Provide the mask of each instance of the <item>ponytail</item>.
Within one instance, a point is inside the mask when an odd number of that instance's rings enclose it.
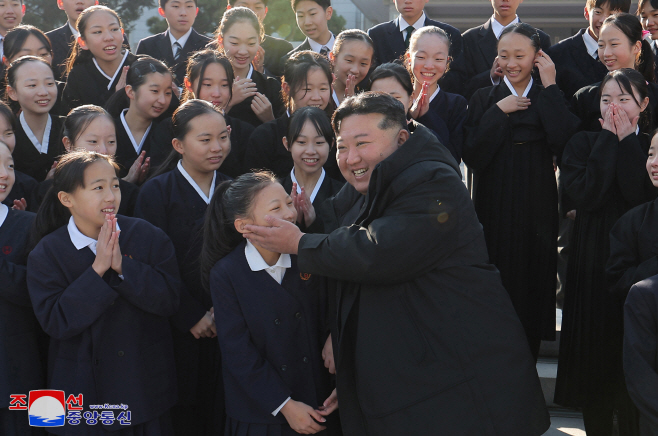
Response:
[[[613,25],[627,37],[631,45],[636,44],[639,40],[641,43],[641,50],[635,60],[634,68],[642,74],[647,82],[655,82],[654,63],[654,59],[650,44],[643,39],[643,29],[638,17],[627,13],[619,13],[607,17],[601,27],[601,29],[606,26]]]
[[[234,223],[236,218],[246,217],[250,215],[253,203],[256,196],[263,188],[278,181],[272,172],[259,172],[257,173],[246,173],[233,180],[223,182],[216,188],[206,212],[203,233],[203,245],[200,257],[201,281],[205,290],[210,291],[209,280],[210,271],[216,263],[236,248],[245,239],[236,229]]]
[[[646,40],[642,39],[641,51],[638,58],[636,62],[636,68],[644,77],[646,81],[650,83],[655,82],[655,71],[654,58],[650,43]]]

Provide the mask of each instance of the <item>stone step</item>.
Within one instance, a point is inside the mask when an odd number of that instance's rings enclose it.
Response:
[[[559,406],[553,403],[557,373],[558,362],[556,357],[540,357],[536,365],[538,374],[546,403],[550,408]]]

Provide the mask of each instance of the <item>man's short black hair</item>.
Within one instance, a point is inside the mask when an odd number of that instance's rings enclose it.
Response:
[[[227,0],[227,4],[233,7],[234,5],[238,0]],[[267,7],[268,5],[268,1],[270,0],[259,0]]]
[[[595,8],[601,8],[607,5],[611,11],[616,11],[629,13],[631,5],[631,0],[586,0],[586,8],[590,11]],[[642,1],[639,2],[642,3]]]
[[[172,0],[158,0],[159,7],[163,9],[165,8],[166,4],[170,2]],[[193,0],[196,7],[197,6],[198,8],[198,4],[197,0]]]
[[[325,12],[330,6],[331,8],[331,0],[308,0],[315,2],[322,7]],[[291,6],[293,10],[293,12],[296,12],[296,8],[299,2],[303,1],[305,0],[291,0]]]
[[[380,130],[394,129],[407,129],[407,121],[403,104],[393,97],[388,94],[380,92],[364,92],[352,97],[345,99],[333,114],[332,121],[332,127],[336,135],[339,133],[342,120],[352,115],[382,114],[384,117],[378,126]]]

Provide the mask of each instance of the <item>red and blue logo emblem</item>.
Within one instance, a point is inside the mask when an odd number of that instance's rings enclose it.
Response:
[[[37,427],[55,427],[64,426],[66,413],[65,410],[65,393],[61,390],[34,390],[29,392],[28,410],[30,426]]]

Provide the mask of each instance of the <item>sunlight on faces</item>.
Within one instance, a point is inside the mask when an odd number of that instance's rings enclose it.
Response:
[[[632,123],[635,117],[640,115],[640,114],[647,106],[649,102],[649,98],[647,96],[643,101],[640,97],[637,91],[633,89],[634,98],[618,84],[616,80],[609,80],[605,85],[601,91],[600,111],[603,119],[605,120],[610,105],[613,104],[622,109],[627,113],[629,121]],[[635,100],[641,103],[639,107]]]
[[[94,118],[89,124],[84,131],[79,134],[72,142],[69,137],[64,137],[62,141],[66,150],[70,151],[78,149],[82,149],[112,156],[116,154],[117,145],[116,140],[116,132],[113,120],[106,115],[102,115]]]
[[[14,162],[10,149],[3,144],[0,144],[0,202],[5,200],[11,191],[15,181]]]
[[[320,172],[323,166],[327,161],[330,149],[330,145],[322,134],[317,129],[312,121],[307,120],[304,125],[297,139],[291,144],[287,144],[287,138],[283,138],[284,144],[291,154],[294,164],[295,170],[300,170],[307,174],[312,174]]]
[[[447,68],[449,48],[444,38],[437,35],[429,34],[425,34],[416,40],[413,50],[410,50],[409,56],[409,60],[414,78],[420,83],[424,82],[428,82],[431,90],[436,85],[438,81],[444,74]]]
[[[159,73],[151,73],[146,76],[146,81],[135,91],[132,86],[126,84],[125,91],[131,102],[129,111],[135,110],[137,114],[146,119],[153,119],[159,117],[169,106],[172,96],[172,77],[170,73],[163,74]]]
[[[161,16],[165,17],[174,37],[181,38],[193,25],[198,12],[198,9],[193,0],[169,0],[163,8],[157,8]]]
[[[9,151],[13,153],[15,146],[16,142],[15,135],[14,131],[9,121],[5,116],[0,115],[0,141],[5,143],[9,147]]]
[[[370,68],[374,52],[373,48],[368,44],[359,40],[348,40],[343,43],[337,56],[331,55],[333,70],[336,79],[345,84],[349,74],[355,75],[356,80],[356,84],[360,83],[366,76]]]
[[[307,74],[306,83],[299,87],[292,97],[292,110],[293,112],[300,108],[310,106],[317,107],[323,110],[327,107],[331,98],[331,85],[328,80],[326,75],[320,67],[312,67]],[[282,87],[289,93],[291,88],[285,81]]]
[[[535,61],[537,54],[530,39],[523,35],[516,33],[508,33],[499,40],[498,49],[499,65],[505,75],[512,84],[521,87],[525,87],[530,80]]]
[[[388,77],[375,80],[372,84],[370,90],[374,92],[382,92],[390,95],[402,103],[406,114],[408,113],[410,108],[413,103],[413,96],[408,94],[402,85],[393,77]]]
[[[654,9],[650,1],[647,1],[640,12],[640,19],[643,29],[649,31],[652,39],[658,39],[658,9]]]
[[[18,67],[14,87],[7,86],[7,93],[10,98],[19,103],[23,111],[35,114],[44,114],[49,112],[55,104],[58,92],[52,69],[47,65],[39,61],[28,61]]]
[[[270,183],[259,191],[255,196],[251,206],[247,217],[240,217],[235,219],[234,224],[237,231],[241,233],[246,233],[244,225],[253,225],[271,227],[271,226],[264,217],[269,216],[294,223],[297,218],[297,212],[290,197],[281,184],[277,183]]]
[[[517,10],[519,6],[524,0],[491,0],[492,6],[497,20],[506,22],[514,19],[516,15]]]
[[[7,31],[21,24],[22,19],[25,13],[25,5],[21,4],[21,2],[17,0],[0,0],[0,34],[5,35]]]
[[[428,0],[395,0],[395,7],[408,24],[412,25],[419,19],[423,12],[424,7],[428,2]]]
[[[97,60],[101,60],[108,63],[115,61],[123,56],[121,52],[123,40],[123,30],[115,16],[105,11],[94,11],[88,18],[85,34],[80,36],[79,40],[83,49],[88,49]]]
[[[315,41],[319,42],[323,35],[326,36],[329,32],[327,23],[331,18],[333,11],[332,7],[328,7],[325,11],[320,5],[314,1],[309,0],[305,0],[298,3],[295,10],[297,24],[304,34]]]
[[[601,27],[606,18],[615,13],[622,12],[618,10],[611,10],[608,3],[607,3],[599,7],[595,7],[590,10],[589,11],[585,5],[584,12],[584,17],[588,20],[589,24],[589,28],[594,35],[596,40],[599,36]]]
[[[48,63],[52,63],[52,54],[49,50],[49,48],[42,43],[36,36],[30,34],[26,39],[22,47],[16,55],[6,61],[6,65],[8,65],[12,62],[20,57],[29,55],[38,57],[42,58],[48,62]]]
[[[217,170],[221,165],[231,150],[230,136],[224,117],[217,113],[207,113],[193,118],[190,122],[190,129],[182,140],[174,138],[172,142],[174,149],[182,155],[183,166],[190,175],[199,174],[206,174]]]
[[[78,18],[81,12],[90,7],[99,4],[98,0],[57,0],[57,5],[60,10],[64,10],[70,23],[75,27]]]
[[[241,20],[236,22],[226,30],[222,37],[221,43],[223,46],[225,54],[229,59],[235,70],[248,70],[249,66],[258,52],[259,46],[259,34],[250,21]]]
[[[117,213],[121,199],[121,193],[119,187],[119,181],[114,167],[105,160],[99,160],[90,164],[84,171],[84,186],[76,188],[71,194],[60,190],[58,197],[61,203],[69,209],[79,230],[84,234],[95,239],[106,220],[106,215]]]
[[[211,63],[206,66],[203,77],[196,79],[191,85],[188,78],[184,79],[188,91],[195,95],[196,98],[212,103],[215,106],[224,109],[229,101],[231,94],[231,85],[228,80],[226,70],[221,64],[215,63]],[[201,79],[201,88],[199,88],[199,82]],[[199,95],[194,94],[199,90]]]
[[[641,41],[632,44],[626,35],[614,25],[607,25],[601,28],[598,43],[598,55],[600,60],[602,60],[608,71],[614,71],[623,68],[629,68],[634,69],[636,59],[641,50]]]
[[[337,134],[337,159],[339,168],[345,180],[363,195],[367,193],[371,175],[376,165],[395,152],[409,137],[409,132],[403,129],[393,128],[382,130],[379,125],[385,117],[381,113],[350,115],[341,121],[340,130]]]
[[[245,7],[253,11],[261,22],[262,23],[266,16],[268,9],[266,5],[260,0],[240,0],[233,3],[232,7]]]
[[[650,147],[646,164],[646,168],[652,183],[656,187],[658,187],[658,135],[654,135],[651,141]]]

